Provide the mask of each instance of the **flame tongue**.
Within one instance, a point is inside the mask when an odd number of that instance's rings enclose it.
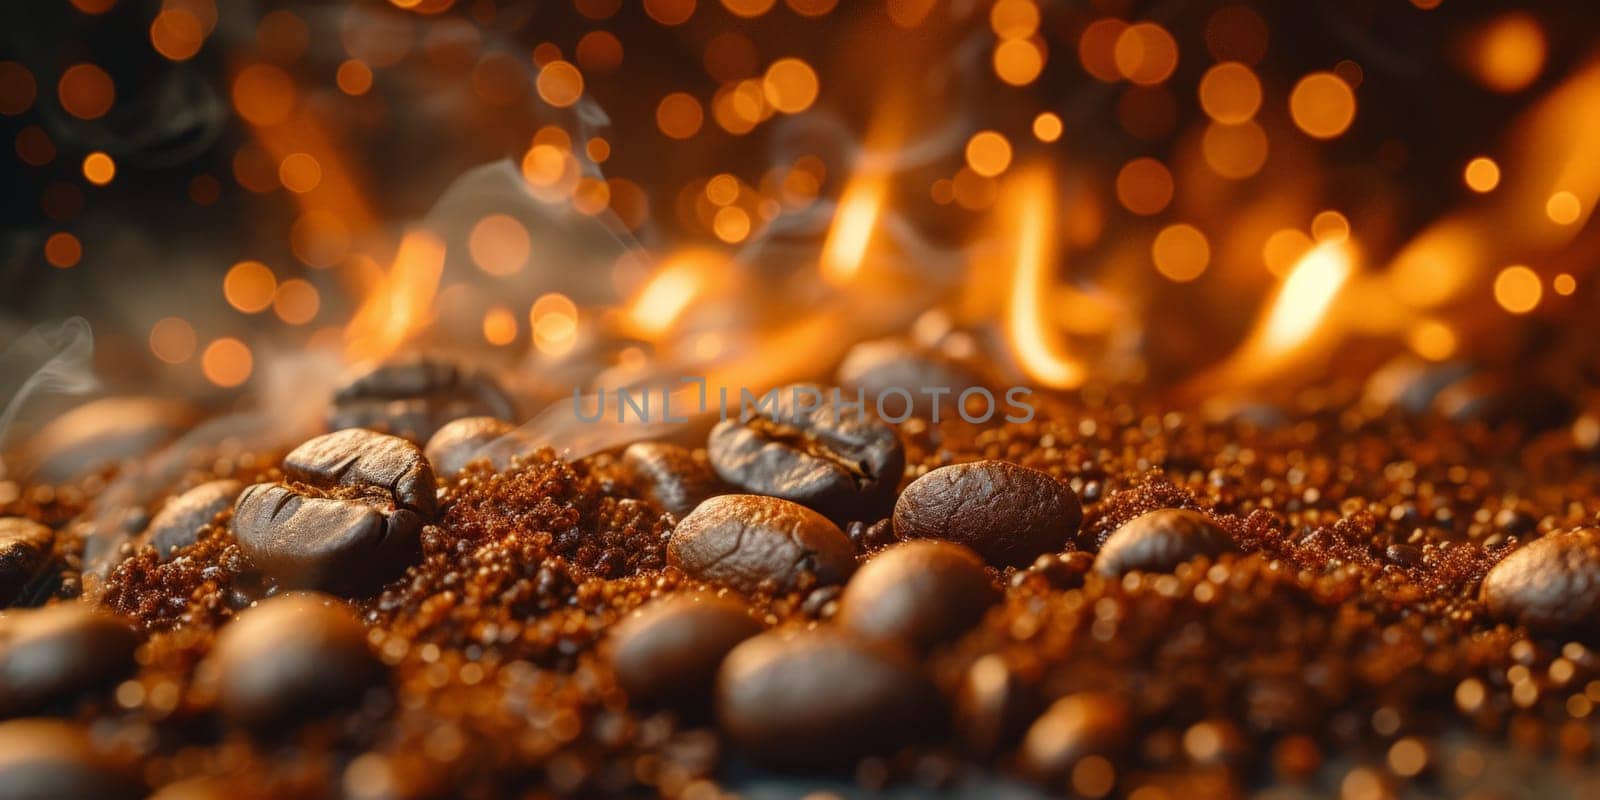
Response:
[[[346,357],[354,362],[378,360],[391,355],[432,321],[432,305],[444,267],[446,248],[441,240],[425,232],[411,231],[402,238],[393,265],[372,290],[345,330]]]
[[[1011,201],[1001,209],[1001,220],[1015,220],[1008,232],[1014,247],[1010,280],[1005,301],[1005,329],[1008,340],[1022,368],[1035,381],[1050,388],[1069,389],[1081,385],[1086,377],[1084,366],[1064,350],[1051,326],[1044,302],[1050,295],[1049,263],[1055,214],[1054,187],[1051,171],[1043,167],[1032,167],[1020,173],[1013,179],[1010,193]]]

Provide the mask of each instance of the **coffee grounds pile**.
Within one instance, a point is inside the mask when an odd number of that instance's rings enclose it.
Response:
[[[1600,665],[1586,634],[1544,635],[1491,619],[1477,588],[1491,567],[1528,540],[1597,522],[1600,456],[1578,424],[1535,435],[1513,427],[1409,418],[1397,412],[1299,410],[1284,424],[1205,423],[1195,416],[1091,392],[1041,405],[1035,422],[984,426],[914,419],[896,427],[906,459],[902,487],[940,466],[997,458],[1050,473],[1082,501],[1083,523],[1061,552],[990,572],[1004,595],[970,631],[929,651],[922,667],[940,694],[944,720],[892,752],[828,766],[825,772],[865,786],[949,787],[986,774],[1086,796],[1243,796],[1264,786],[1340,787],[1361,797],[1483,770],[1481,759],[1443,761],[1440,738],[1467,732],[1561,764],[1590,758]],[[440,513],[421,533],[419,560],[375,594],[350,601],[373,653],[392,671],[391,685],[347,709],[273,731],[233,724],[219,713],[219,672],[209,658],[231,618],[276,590],[250,573],[223,512],[170,561],[136,548],[102,579],[77,580],[80,526],[69,524],[109,474],[70,487],[22,486],[1,495],[0,516],[28,517],[58,530],[56,603],[82,598],[131,618],[141,637],[134,667],[114,680],[29,711],[88,725],[100,749],[137,766],[138,782],[184,797],[464,798],[621,795],[716,796],[751,767],[707,706],[655,708],[632,702],[609,661],[608,636],[634,609],[667,594],[741,595],[669,565],[668,544],[679,517],[653,504],[651,490],[612,453],[569,463],[544,450],[498,472],[482,462],[440,482]],[[1151,510],[1199,510],[1231,538],[1236,551],[1190,558],[1168,572],[1100,573],[1091,557],[1116,530]],[[840,588],[801,581],[790,591],[768,584],[741,597],[755,620],[782,631],[834,627]],[[854,521],[863,558],[896,538],[877,518]],[[1062,697],[1092,708],[1046,725]],[[253,475],[196,475],[277,481],[276,469]]]

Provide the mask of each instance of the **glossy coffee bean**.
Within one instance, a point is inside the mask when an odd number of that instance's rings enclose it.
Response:
[[[1100,693],[1082,693],[1066,696],[1057,701],[1029,727],[1020,749],[1020,760],[1024,770],[1038,780],[1054,783],[1062,780],[1082,758],[1092,755],[1112,757],[1128,746],[1133,732],[1133,719],[1126,702],[1113,695]]]
[[[56,417],[25,443],[20,461],[31,482],[56,483],[72,481],[129,459],[145,455],[177,438],[193,423],[196,417],[194,409],[184,402],[158,398],[130,396],[102,398],[88,402]]]
[[[1121,526],[1105,540],[1096,558],[1095,571],[1108,575],[1121,575],[1131,571],[1170,572],[1191,559],[1202,556],[1212,557],[1237,550],[1229,534],[1202,512],[1184,509],[1162,509],[1142,515]]]
[[[39,609],[13,610],[0,617],[0,717],[34,714],[71,704],[87,694],[104,689],[131,673],[135,669],[134,654],[140,640],[126,619],[73,600]]]
[[[853,399],[857,389],[864,393],[870,409],[877,410],[881,398],[883,415],[890,419],[899,419],[909,414],[932,420],[937,406],[938,420],[955,419],[958,414],[958,397],[968,388],[985,386],[986,382],[977,369],[937,351],[919,346],[903,339],[884,339],[860,343],[852,348],[841,363],[837,373],[838,384],[849,390],[845,396]],[[937,396],[926,390],[949,390]],[[911,400],[908,405],[902,392],[909,393]]]
[[[855,568],[854,547],[836,525],[808,508],[782,499],[753,495],[722,495],[705,501],[682,520],[672,534],[667,547],[668,564],[697,579],[726,585],[743,592],[786,591],[801,587],[805,575],[824,585],[844,582]]]
[[[723,480],[750,493],[782,498],[805,505],[839,523],[876,518],[892,497],[904,470],[904,449],[894,429],[877,418],[871,410],[863,411],[832,403],[831,389],[801,385],[777,389],[777,402],[754,412],[749,420],[730,419],[719,423],[709,435],[708,450],[712,467]]]
[[[394,505],[429,518],[437,507],[434,471],[419,447],[403,439],[362,429],[348,429],[312,438],[285,455],[282,465],[286,478],[326,490],[341,488],[355,490],[363,494],[384,493],[391,498]]]
[[[366,594],[398,575],[419,556],[423,519],[408,508],[391,510],[355,500],[305,496],[288,487],[272,484],[257,484],[245,489],[237,502],[231,527],[242,554],[255,569],[285,588],[323,590],[346,596]]]
[[[22,719],[0,723],[0,800],[134,800],[145,796],[145,791],[133,770],[99,752],[92,744],[86,731],[77,725],[49,720]]]
[[[968,546],[994,566],[1025,566],[1039,556],[1068,548],[1082,521],[1082,508],[1075,493],[1046,473],[1003,461],[987,460],[943,467],[929,472],[908,485],[894,507],[893,522],[896,534],[905,539],[940,539]]]
[[[21,599],[49,565],[55,536],[50,528],[20,517],[2,517],[0,521],[0,610]]]
[[[644,442],[631,445],[623,452],[622,464],[634,477],[644,495],[667,511],[680,516],[686,514],[708,498],[728,491],[728,487],[720,480],[712,469],[706,455],[681,446],[658,442]]]
[[[219,710],[229,722],[253,729],[277,728],[332,715],[359,706],[367,691],[386,686],[389,671],[367,645],[365,628],[343,604],[326,596],[295,592],[274,597],[240,613],[219,632],[210,659],[216,675]]]
[[[1509,554],[1491,569],[1482,582],[1481,597],[1493,619],[1515,625],[1520,624],[1537,634],[1555,636],[1592,636],[1600,632],[1600,528],[1583,528],[1575,530],[1548,534],[1525,544]]]
[[[382,431],[419,443],[426,442],[446,423],[465,417],[487,416],[509,421],[517,417],[515,404],[510,396],[489,374],[441,356],[422,354],[401,357],[377,366],[344,386],[336,393],[328,423],[330,429],[365,428]]]
[[[960,636],[977,623],[1000,596],[982,559],[968,548],[942,541],[923,540],[902,543],[884,550],[866,562],[849,581],[839,601],[837,624],[862,638],[899,644],[914,649],[927,649]]]
[[[223,511],[232,507],[244,486],[237,480],[223,479],[201,484],[168,501],[152,519],[143,537],[143,543],[153,546],[162,560],[170,559],[177,550],[194,544],[202,528]]]
[[[729,653],[718,675],[716,708],[720,726],[732,742],[756,762],[780,768],[805,769],[847,765],[864,756],[887,753],[923,737],[935,735],[942,722],[937,695],[904,652],[864,642],[836,630],[821,628],[802,632],[773,631],[748,640]]]
[[[424,450],[426,456],[439,476],[453,476],[475,460],[487,445],[512,433],[517,428],[512,424],[494,417],[478,416],[458,419],[444,425],[428,440]]]
[[[673,596],[650,602],[617,625],[611,637],[610,662],[629,698],[645,706],[663,705],[681,709],[704,708],[708,704],[721,661],[734,646],[764,630],[762,624],[750,616],[745,605],[736,600],[711,596]]]
[[[992,653],[975,660],[966,671],[956,693],[954,706],[955,726],[968,750],[979,756],[987,757],[1009,749],[1018,741],[1037,714],[1040,702],[1037,687],[1025,680],[1001,655]]]

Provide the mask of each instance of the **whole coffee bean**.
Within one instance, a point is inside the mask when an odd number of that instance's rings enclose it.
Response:
[[[898,643],[914,649],[927,649],[960,636],[977,623],[1000,596],[982,559],[968,548],[942,541],[911,541],[892,546],[867,561],[850,580],[841,596],[837,622],[844,628],[866,639]]]
[[[516,430],[513,424],[494,417],[477,416],[458,419],[443,425],[427,442],[424,452],[438,474],[444,476],[455,475],[477,458],[484,447]]]
[[[968,546],[996,566],[1025,566],[1040,555],[1064,550],[1079,530],[1083,511],[1075,493],[1048,474],[1004,461],[987,460],[943,467],[929,472],[908,485],[894,507],[893,528],[901,538],[941,539]]]
[[[887,753],[936,731],[941,722],[937,694],[904,652],[852,638],[839,631],[822,628],[799,632],[768,632],[740,644],[725,658],[717,681],[717,714],[721,727],[731,741],[758,763],[781,768],[806,769],[849,764],[865,756]]]
[[[1074,551],[1066,554],[1048,554],[1040,556],[1025,570],[1014,573],[1012,577],[1012,586],[1019,586],[1031,578],[1041,579],[1051,587],[1060,590],[1079,588],[1084,584],[1086,575],[1092,570],[1095,558],[1091,554],[1081,551]]]
[[[135,800],[146,795],[134,771],[97,751],[90,741],[86,731],[76,725],[49,720],[23,719],[0,723],[0,800]]]
[[[708,456],[702,451],[693,451],[682,446],[658,442],[642,442],[631,445],[624,451],[622,461],[624,467],[631,473],[646,496],[665,510],[680,516],[688,513],[705,500],[716,495],[726,493],[729,489],[711,468]]]
[[[287,487],[271,484],[257,484],[245,489],[236,503],[232,527],[241,552],[253,567],[285,588],[324,590],[346,596],[364,595],[401,573],[420,554],[420,538],[423,522],[417,513],[404,508],[388,511],[360,501],[304,496]]]
[[[967,670],[957,691],[954,707],[956,727],[968,749],[980,757],[988,757],[1008,749],[1018,741],[1039,709],[1038,689],[1024,679],[1001,655],[990,653],[974,661]]]
[[[946,420],[956,418],[959,412],[958,397],[968,388],[985,386],[986,382],[979,370],[940,352],[900,339],[885,339],[860,343],[849,351],[838,369],[837,378],[840,385],[850,390],[846,397],[854,398],[857,390],[863,391],[870,408],[876,410],[881,402],[882,414],[889,419],[899,419],[910,414],[926,419]],[[948,393],[931,393],[926,389],[948,389]]]
[[[128,675],[135,668],[134,653],[140,640],[125,619],[74,600],[38,609],[13,610],[0,617],[0,717],[39,713],[55,706],[71,703]]]
[[[1482,582],[1481,597],[1492,617],[1503,622],[1522,625],[1537,634],[1556,636],[1577,635],[1588,636],[1600,631],[1600,528],[1583,528],[1575,530],[1548,534],[1525,544],[1509,554],[1489,571]]]
[[[904,470],[904,449],[894,429],[868,412],[833,402],[832,390],[804,384],[776,389],[775,402],[752,410],[748,420],[727,419],[713,428],[707,446],[712,467],[724,481],[751,493],[776,497],[807,505],[840,524],[859,519],[875,519],[891,499]]]
[[[293,725],[310,719],[328,716],[359,706],[368,690],[385,686],[389,672],[368,646],[364,627],[343,604],[331,598],[310,593],[293,592],[273,597],[242,612],[220,631],[210,658],[216,675],[219,708],[229,722],[259,730]]]
[[[672,596],[648,603],[615,627],[611,641],[610,662],[629,698],[647,706],[663,705],[685,710],[702,709],[708,707],[720,663],[732,647],[764,630],[762,624],[750,616],[743,602],[719,597]]]
[[[856,547],[859,554],[880,549],[894,543],[896,539],[890,518],[884,518],[874,522],[852,521],[844,530]]]
[[[1203,513],[1185,509],[1162,509],[1142,515],[1121,526],[1107,538],[1095,560],[1095,571],[1109,575],[1121,575],[1131,571],[1170,572],[1189,560],[1201,556],[1214,557],[1223,553],[1234,552],[1236,548],[1229,534]]]
[[[465,417],[486,416],[509,421],[517,417],[514,401],[489,374],[437,355],[422,354],[402,357],[377,366],[338,390],[329,419],[330,429],[368,428],[396,435],[418,443],[425,442],[448,422]]]
[[[233,506],[243,487],[238,480],[224,479],[201,484],[168,501],[151,521],[144,535],[143,542],[155,548],[162,561],[170,559],[177,550],[194,544],[201,529],[223,511]]]
[[[1039,780],[1054,783],[1064,779],[1080,759],[1091,755],[1114,756],[1128,746],[1133,730],[1132,716],[1126,702],[1114,695],[1101,693],[1082,693],[1066,696],[1057,701],[1029,727],[1020,750],[1020,760],[1025,771]]]
[[[1385,550],[1385,558],[1393,563],[1403,567],[1410,567],[1420,565],[1423,560],[1423,554],[1421,550],[1413,545],[1398,543],[1387,546]]]
[[[27,519],[18,517],[0,517],[0,608],[5,608],[23,597],[47,567],[51,557],[55,536],[50,528]]]
[[[74,480],[129,459],[145,455],[177,438],[195,421],[196,413],[192,407],[183,402],[158,398],[130,396],[102,398],[85,403],[57,417],[44,426],[23,445],[19,463],[25,465],[23,472],[33,483],[60,483]]]
[[[694,578],[726,585],[743,592],[784,591],[801,588],[807,574],[823,585],[842,583],[855,568],[854,547],[835,524],[804,506],[776,498],[753,495],[722,495],[707,500],[682,519],[672,534],[667,547],[667,563]]]
[[[429,517],[436,511],[437,501],[434,473],[427,459],[417,446],[403,439],[362,429],[349,429],[312,438],[288,453],[282,462],[286,477],[323,489],[348,488],[366,494],[385,492],[396,506]]]

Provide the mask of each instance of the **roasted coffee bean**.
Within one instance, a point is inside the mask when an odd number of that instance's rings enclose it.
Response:
[[[774,767],[802,769],[846,765],[864,756],[890,752],[923,736],[935,734],[941,723],[937,695],[904,652],[855,639],[835,630],[823,628],[800,632],[774,631],[753,638],[736,647],[724,661],[717,682],[717,713],[722,729],[737,746],[756,761]]]
[[[1063,550],[1078,532],[1083,516],[1078,498],[1070,489],[1046,473],[996,459],[947,466],[929,472],[907,486],[894,507],[893,522],[896,534],[905,539],[941,539],[968,546],[996,566],[1025,566],[1040,555]]]
[[[1212,557],[1237,550],[1229,534],[1203,513],[1185,509],[1161,509],[1140,516],[1119,527],[1103,543],[1095,562],[1095,571],[1109,575],[1121,575],[1131,571],[1170,572],[1191,559],[1200,556]]]
[[[1094,755],[1110,757],[1116,755],[1129,745],[1133,730],[1133,720],[1126,702],[1114,695],[1101,693],[1081,693],[1067,696],[1057,701],[1029,727],[1021,747],[1020,760],[1025,771],[1039,780],[1054,783],[1063,780],[1083,757]]]
[[[331,715],[359,706],[367,691],[385,686],[388,670],[367,645],[365,628],[340,601],[312,593],[295,592],[276,596],[242,612],[219,632],[211,658],[216,677],[219,709],[231,723],[258,730],[281,727]]]
[[[74,600],[39,609],[10,611],[0,618],[0,718],[40,712],[75,701],[89,693],[108,686],[132,672],[138,637],[125,619]]]
[[[647,603],[613,629],[609,660],[629,698],[646,706],[664,705],[684,710],[704,709],[709,704],[719,665],[732,647],[764,630],[762,624],[751,617],[742,601],[715,597],[674,596]]]
[[[1000,596],[982,559],[968,548],[946,542],[927,540],[901,543],[879,553],[859,569],[846,586],[840,601],[837,624],[865,639],[898,643],[914,649],[927,649],[960,636],[977,623]]]
[[[707,445],[712,466],[724,481],[751,493],[776,497],[807,505],[840,524],[859,519],[874,519],[890,501],[904,470],[904,449],[894,429],[868,412],[833,402],[832,389],[797,384],[776,390],[776,402],[752,410],[749,420],[727,419],[713,428]]]
[[[1482,581],[1481,596],[1491,615],[1497,620],[1522,625],[1537,634],[1556,636],[1591,636],[1600,632],[1600,528],[1582,528],[1576,530],[1548,534],[1525,544],[1508,555],[1491,569]]]
[[[1093,568],[1094,556],[1084,551],[1074,551],[1069,553],[1059,554],[1048,554],[1040,556],[1025,570],[1014,573],[1012,577],[1012,586],[1019,586],[1029,579],[1035,578],[1040,579],[1053,588],[1060,590],[1079,588],[1084,584],[1085,577]]]
[[[145,790],[132,769],[102,754],[94,748],[86,731],[77,725],[49,720],[23,719],[0,723],[0,800],[135,800],[145,796]]]
[[[704,453],[668,443],[644,442],[631,445],[623,452],[623,466],[632,473],[645,495],[665,510],[680,516],[686,514],[708,498],[730,491],[711,468],[708,458]]]
[[[195,410],[184,402],[149,397],[110,397],[90,401],[56,417],[24,444],[19,462],[25,466],[23,472],[35,483],[68,482],[114,465],[124,460],[148,454],[182,434],[196,418]]]
[[[837,612],[839,599],[842,595],[844,589],[836,584],[817,588],[808,593],[801,605],[801,612],[811,619],[831,619]]]
[[[233,506],[244,486],[238,480],[225,479],[208,482],[195,487],[172,499],[155,515],[145,532],[143,542],[155,548],[162,561],[170,559],[177,550],[194,544],[201,529],[223,511]]]
[[[672,534],[667,547],[668,564],[697,579],[723,584],[747,593],[804,588],[805,575],[824,585],[844,582],[855,568],[854,547],[835,524],[804,506],[776,498],[753,495],[720,495],[704,502],[682,520]]]
[[[368,428],[400,436],[417,443],[425,442],[448,422],[465,417],[488,416],[510,421],[517,417],[514,401],[488,373],[465,366],[443,357],[425,354],[402,357],[380,365],[349,383],[336,393],[328,424],[331,429]]]
[[[1421,564],[1423,560],[1423,554],[1421,550],[1413,545],[1399,543],[1390,545],[1385,550],[1385,558],[1391,562],[1403,567],[1412,567]]]
[[[283,460],[283,469],[287,478],[326,490],[338,488],[354,489],[365,495],[375,492],[385,492],[396,506],[430,518],[438,506],[434,473],[427,459],[417,446],[403,439],[362,429],[349,429],[313,438],[288,453]]]
[[[241,552],[255,569],[285,588],[324,590],[349,597],[368,593],[399,574],[419,556],[423,520],[417,513],[403,508],[390,511],[360,501],[304,496],[287,487],[271,484],[257,484],[245,489],[236,503],[232,527]]]
[[[954,704],[955,726],[968,749],[978,756],[987,757],[1008,749],[1019,740],[1031,721],[1037,715],[1040,702],[1037,687],[1028,682],[1000,655],[991,653],[977,659],[969,666],[957,691]]]
[[[896,539],[890,519],[885,518],[871,523],[852,521],[845,529],[846,535],[855,545],[859,554],[880,549],[894,543]]]
[[[439,476],[455,475],[473,461],[487,445],[512,433],[517,428],[512,424],[494,417],[478,416],[454,420],[444,425],[426,442],[425,455]]]
[[[842,362],[837,373],[838,383],[849,390],[846,396],[854,399],[858,390],[864,393],[869,409],[877,410],[880,406],[886,419],[901,419],[909,414],[932,420],[937,409],[939,421],[955,418],[959,412],[958,404],[961,393],[969,388],[985,386],[986,381],[976,368],[935,350],[918,346],[903,339],[884,339],[860,343],[853,347]],[[947,393],[932,394],[927,389],[948,390]],[[904,394],[910,394],[909,404]]]
[[[0,608],[5,608],[22,598],[50,563],[55,534],[50,528],[20,517],[0,517]]]

